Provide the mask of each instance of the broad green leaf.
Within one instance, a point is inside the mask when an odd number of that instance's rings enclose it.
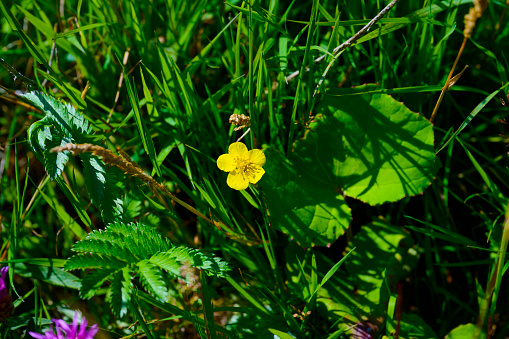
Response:
[[[354,276],[357,276],[357,282],[360,289],[365,290],[371,289],[373,280],[383,280],[382,273],[383,269],[387,268],[387,278],[390,284],[395,283],[410,273],[410,268],[417,264],[418,254],[412,247],[413,241],[409,233],[395,226],[379,221],[364,226],[361,230],[352,240],[348,248],[355,247],[356,249],[345,263],[346,270]]]
[[[457,327],[450,332],[445,336],[445,339],[454,339],[473,338],[476,327],[475,324],[469,323],[467,324],[461,325]]]
[[[337,270],[333,276],[327,276],[328,269],[334,266],[334,262],[323,256],[317,256],[317,264],[319,271],[319,277],[326,276],[330,279],[317,291],[317,304],[324,304],[329,311],[327,316],[331,317],[331,321],[340,321],[341,325],[336,329],[350,332],[356,323],[376,326],[381,331],[386,318],[387,304],[390,296],[387,291],[387,287],[383,285],[385,278],[391,290],[394,294],[396,282],[406,277],[417,264],[419,256],[417,251],[414,247],[412,238],[409,233],[398,227],[381,221],[377,221],[362,227],[359,233],[355,235],[345,250],[345,254],[355,247],[355,251],[351,252],[342,266],[347,270]],[[295,261],[295,255],[301,257],[305,254],[298,246],[294,245],[288,247],[286,254],[291,285],[297,292],[304,294],[299,279],[307,279],[307,277],[300,277],[298,265]],[[310,263],[307,263],[306,271],[310,270]],[[377,337],[376,333],[372,333],[373,337]]]
[[[15,268],[16,274],[29,279],[33,280],[37,279],[38,280],[43,281],[52,285],[64,287],[74,289],[80,288],[79,278],[70,273],[69,273],[58,267],[45,265],[41,262],[37,262],[37,265],[32,264],[28,264],[16,263]]]
[[[306,177],[332,189],[341,190],[344,194],[361,200],[372,205],[399,200],[406,196],[411,196],[421,193],[431,182],[436,171],[433,128],[431,123],[418,114],[414,113],[388,95],[378,94],[368,94],[359,96],[337,97],[327,96],[317,108],[316,122],[311,123],[305,138],[296,142],[294,156],[290,158]],[[302,181],[306,180],[303,175]]]
[[[274,338],[287,339],[294,339],[295,337],[290,334],[275,329],[269,328],[268,327],[268,331],[274,334]]]
[[[312,177],[304,175],[300,168],[285,159],[284,155],[272,149],[267,149],[265,153],[267,161],[264,167],[266,172],[259,185],[262,187],[268,203],[271,224],[283,231],[303,246],[308,247],[314,245],[325,246],[333,242],[346,231],[350,222],[351,216],[350,209],[337,189],[333,184],[327,185]]]

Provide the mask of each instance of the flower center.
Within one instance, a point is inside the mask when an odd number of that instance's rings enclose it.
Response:
[[[237,169],[241,172],[244,177],[250,177],[254,175],[256,171],[256,169],[253,165],[248,159],[240,157],[237,157],[236,160]]]

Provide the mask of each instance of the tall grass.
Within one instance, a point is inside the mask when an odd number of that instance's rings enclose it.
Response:
[[[506,3],[491,1],[465,44],[453,75],[469,66],[452,87],[438,99],[464,40],[463,19],[474,1],[400,1],[352,46],[340,51],[334,50],[358,32],[389,3],[378,1],[131,1],[92,1],[41,1],[1,2],[0,79],[0,260],[11,267],[8,281],[15,308],[14,315],[0,325],[3,337],[21,338],[28,330],[41,332],[52,318],[72,319],[71,310],[79,310],[93,323],[98,323],[102,337],[159,337],[350,338],[365,332],[372,337],[467,338],[505,338],[509,333],[505,250],[507,245],[507,154],[505,133],[509,111],[498,99],[509,102],[507,53],[509,46]],[[119,175],[117,182],[122,205],[121,222],[137,222],[152,227],[175,244],[214,254],[230,264],[232,270],[226,278],[207,275],[183,264],[179,269],[189,284],[161,272],[169,295],[158,300],[142,282],[136,282],[127,312],[120,317],[111,312],[113,282],[100,287],[89,300],[78,292],[90,271],[65,271],[66,260],[74,254],[72,247],[94,230],[103,230],[109,222],[88,186],[83,162],[72,155],[60,175],[49,178],[50,170],[29,144],[29,128],[48,114],[21,94],[35,90],[69,103],[81,113],[93,130],[85,140],[134,163],[145,175]],[[349,193],[361,184],[337,155],[349,147],[340,137],[349,126],[338,112],[354,112],[359,98],[383,98],[384,105],[418,113],[415,124],[426,124],[440,99],[432,125],[434,168],[424,171],[430,182],[397,198],[373,200]],[[250,149],[263,149],[267,157],[266,176],[243,192],[227,186],[227,173],[220,171],[215,160],[247,131],[229,123],[232,114],[250,117],[250,130],[241,141]],[[380,121],[359,107],[357,113],[367,125]],[[366,191],[388,183],[375,178]],[[422,131],[418,128],[400,141],[401,145]],[[408,157],[418,163],[422,153],[413,150]],[[373,158],[385,156],[383,147]]]

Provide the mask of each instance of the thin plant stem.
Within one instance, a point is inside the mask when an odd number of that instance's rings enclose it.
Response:
[[[254,126],[256,126],[256,118],[254,113],[253,96],[253,23],[252,4],[253,0],[249,0],[249,6],[248,29],[249,51],[249,63],[248,61],[249,69],[248,81],[249,83],[249,115]],[[251,143],[251,148],[256,148],[254,136],[254,133],[251,133],[250,137]]]
[[[374,25],[381,20],[384,15],[397,4],[401,0],[393,0],[383,9],[370,21],[365,26],[349,39],[333,50],[332,55],[336,56],[354,44],[359,39],[367,33],[371,28]],[[290,81],[301,73],[298,69],[297,71],[291,74],[286,77],[286,82]],[[314,63],[318,63],[322,61],[328,54],[324,54],[314,60]]]
[[[459,50],[456,58],[452,67],[450,71],[447,79],[441,91],[441,93],[437,102],[430,118],[430,122],[433,122],[435,118],[437,112],[440,106],[444,96],[447,91],[449,90],[452,77],[454,71],[459,61],[461,55],[466,45],[468,38],[464,36],[463,42]]]

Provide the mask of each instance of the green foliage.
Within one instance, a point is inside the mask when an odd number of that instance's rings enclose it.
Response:
[[[399,200],[405,197],[422,193],[430,184],[437,169],[434,148],[434,136],[431,122],[407,109],[403,104],[384,94],[367,94],[350,96],[326,96],[316,110],[316,121],[310,124],[310,129],[302,140],[298,141],[295,146],[295,161],[299,167],[316,181],[342,190],[344,194],[361,200],[372,205]]]
[[[49,151],[56,146],[64,146],[69,143],[79,144],[89,142],[92,128],[82,114],[78,113],[71,104],[58,101],[52,97],[38,91],[34,91],[22,95],[38,108],[45,113],[45,117],[31,125],[28,134],[28,140],[38,159],[43,162],[50,178],[54,179],[60,175],[68,161],[70,155],[70,151],[56,152]],[[122,193],[122,173],[114,168],[109,168],[96,156],[85,154],[80,154],[83,166],[83,173],[87,190],[92,201],[101,211],[103,219],[106,223],[122,219],[122,201],[120,197]]]
[[[445,95],[433,124],[428,121],[463,41],[464,17],[474,0],[400,1],[349,48],[337,53],[333,51],[371,21],[389,1],[160,1],[62,1],[57,5],[40,0],[20,0],[15,4],[0,0],[1,87],[0,142],[0,257],[10,268],[7,284],[15,305],[15,315],[0,325],[0,337],[19,339],[31,330],[41,332],[52,318],[71,317],[77,307],[109,337],[312,338],[389,337],[505,339],[509,334],[505,321],[509,316],[505,280],[509,225],[502,227],[509,195],[506,126],[508,112],[497,99],[507,98],[509,34],[504,2],[490,2],[467,42],[453,74],[470,65]],[[228,124],[232,113],[250,117],[250,130],[242,139],[249,149],[263,149],[267,159],[263,179],[240,193],[226,186],[226,174],[218,169],[216,159],[247,131]],[[149,182],[123,173],[93,154],[49,153],[50,148],[69,143],[91,143],[119,153],[157,181]],[[78,269],[79,277],[61,269]]]
[[[219,258],[203,253],[198,250],[182,246],[174,247],[168,239],[164,238],[151,227],[141,224],[132,223],[128,224],[118,223],[111,223],[102,231],[93,231],[83,240],[76,243],[72,249],[80,253],[69,258],[65,265],[66,270],[81,269],[79,270],[96,269],[83,278],[79,294],[84,298],[92,298],[107,281],[112,282],[108,289],[111,300],[112,310],[116,316],[123,316],[127,310],[133,284],[132,280],[134,276],[138,276],[144,288],[152,295],[163,301],[168,297],[167,279],[163,276],[163,269],[175,278],[186,280],[184,264],[189,270],[189,266],[200,269],[210,276],[227,277],[227,272],[231,270],[228,264]]]
[[[267,149],[265,153],[267,158],[266,173],[260,184],[263,188],[268,202],[270,216],[275,225],[294,239],[303,246],[308,247],[313,244],[324,246],[333,242],[346,231],[351,219],[351,212],[342,195],[338,193],[332,182],[328,184],[315,180],[304,172],[300,166],[296,166],[284,157],[284,155],[272,149]]]
[[[307,247],[313,244],[325,246],[339,237],[347,229],[351,219],[351,212],[344,200],[344,195],[353,197],[373,205],[396,200],[422,193],[430,184],[437,170],[432,125],[424,118],[410,111],[402,104],[385,94],[367,94],[352,96],[326,96],[316,110],[317,115],[303,139],[297,141],[288,160],[274,150],[266,150],[267,161],[266,172],[262,184],[269,202],[271,216],[279,227],[302,245]]]

